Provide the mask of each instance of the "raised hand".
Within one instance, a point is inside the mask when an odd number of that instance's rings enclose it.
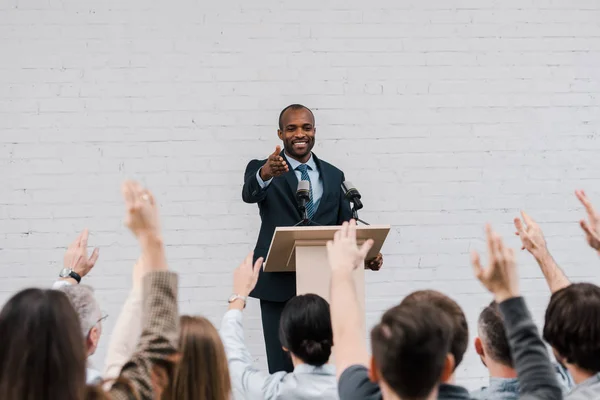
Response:
[[[584,231],[589,245],[597,251],[600,252],[600,215],[597,214],[594,208],[589,199],[583,190],[578,190],[575,192],[577,197],[584,206],[588,215],[589,222],[582,219],[580,222],[580,225]]]
[[[267,181],[274,177],[281,176],[289,171],[289,167],[287,163],[284,158],[280,156],[281,150],[280,146],[276,146],[275,151],[268,157],[267,161],[263,166],[260,171],[260,175],[262,180]]]
[[[529,215],[522,211],[521,214],[523,220],[516,218],[514,220],[514,224],[517,230],[515,234],[520,237],[522,244],[522,250],[527,249],[535,258],[539,260],[548,253],[547,245],[542,231],[540,227]]]
[[[335,233],[333,241],[329,241],[327,244],[328,259],[332,272],[351,272],[355,269],[364,265],[364,261],[369,251],[372,247],[374,242],[370,239],[366,241],[363,245],[359,247],[356,240],[356,229],[357,227],[355,219],[348,222],[344,222],[340,230]]]
[[[254,264],[252,263],[253,257],[253,251],[247,255],[247,256],[234,272],[233,292],[240,296],[247,297],[256,285],[263,262],[263,257],[258,258]]]
[[[89,229],[84,229],[77,238],[68,247],[63,260],[63,265],[65,268],[69,268],[82,277],[87,275],[95,265],[99,257],[99,248],[94,249],[91,256],[88,257],[88,249],[87,249],[89,233]]]
[[[126,207],[126,211],[125,224],[139,240],[142,236],[149,236],[160,237],[160,230],[158,214],[158,208],[151,192],[143,187],[138,183],[133,181],[125,181],[122,186],[122,191]]]
[[[517,275],[515,258],[513,250],[505,247],[500,236],[493,231],[490,225],[486,225],[486,229],[489,259],[489,265],[486,269],[482,268],[479,254],[475,251],[472,252],[472,262],[475,275],[490,292],[494,294],[496,302],[499,303],[510,298],[519,297],[519,284]]]

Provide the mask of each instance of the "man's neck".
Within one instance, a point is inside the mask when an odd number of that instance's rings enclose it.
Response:
[[[597,373],[585,370],[582,369],[574,365],[570,364],[567,365],[567,370],[568,370],[576,385],[578,385],[582,383],[588,379],[596,375]]]
[[[499,363],[491,362],[488,360],[486,360],[487,366],[489,373],[490,378],[502,378],[506,379],[517,378],[517,374],[516,370],[508,366]]]

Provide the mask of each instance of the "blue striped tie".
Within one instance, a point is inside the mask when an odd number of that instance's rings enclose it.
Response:
[[[310,200],[307,202],[306,207],[307,216],[310,220],[314,216],[315,208],[314,209],[313,195],[312,184],[308,173],[308,169],[311,168],[305,164],[301,164],[295,169],[301,172],[301,180],[309,181],[310,185]]]

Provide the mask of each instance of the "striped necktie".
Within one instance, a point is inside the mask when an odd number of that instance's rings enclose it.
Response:
[[[314,215],[315,209],[313,200],[313,196],[312,183],[309,176],[308,171],[310,167],[305,164],[301,164],[295,169],[301,172],[301,180],[309,181],[310,185],[310,199],[307,203],[306,206],[307,218],[312,219]]]

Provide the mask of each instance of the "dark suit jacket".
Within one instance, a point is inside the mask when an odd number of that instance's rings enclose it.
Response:
[[[243,200],[247,203],[258,203],[262,223],[254,253],[254,259],[267,256],[275,229],[279,226],[293,226],[301,220],[301,215],[297,208],[297,202],[295,196],[298,184],[298,180],[293,169],[279,177],[274,178],[268,187],[263,190],[256,179],[256,172],[265,164],[267,160],[251,160],[245,171],[245,180],[242,193]],[[345,199],[341,189],[341,184],[345,179],[342,171],[330,164],[319,159],[313,154],[314,159],[320,174],[323,184],[323,194],[313,220],[321,225],[339,225],[343,222],[351,219],[352,215],[349,202]],[[282,302],[287,300],[296,295],[296,283],[295,272],[274,272],[270,273],[261,271],[258,282],[251,296],[259,299]],[[283,151],[280,155],[285,158]]]

